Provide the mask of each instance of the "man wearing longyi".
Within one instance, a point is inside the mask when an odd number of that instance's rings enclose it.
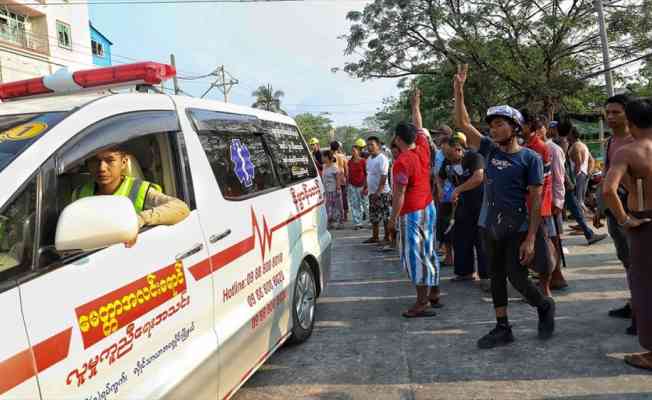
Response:
[[[632,143],[622,147],[616,152],[603,187],[604,198],[618,223],[626,229],[629,241],[631,263],[629,273],[632,298],[632,307],[637,323],[639,342],[642,347],[649,351],[645,353],[625,355],[625,362],[639,368],[652,370],[652,288],[652,259],[647,248],[652,242],[652,201],[652,150],[652,99],[642,99],[629,102],[625,108],[630,132],[634,139]],[[629,194],[627,199],[629,214],[625,212],[625,208],[618,195],[619,184],[624,184]]]

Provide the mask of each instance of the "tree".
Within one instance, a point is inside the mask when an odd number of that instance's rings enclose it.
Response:
[[[303,113],[298,115],[294,118],[301,132],[308,141],[311,138],[315,137],[319,139],[321,147],[327,147],[331,140],[330,134],[333,129],[331,120],[323,115],[316,115],[309,113]]]
[[[361,56],[358,60],[346,63],[343,70],[360,79],[406,77],[418,74],[429,75],[435,80],[450,83],[452,70],[458,62],[471,64],[471,77],[480,76],[476,95],[483,99],[546,111],[551,114],[560,109],[566,102],[573,103],[576,94],[589,88],[600,75],[602,64],[601,46],[593,0],[376,0],[364,7],[363,11],[350,11],[346,17],[354,24],[343,38],[347,41],[346,54]],[[614,65],[635,60],[648,51],[652,29],[652,7],[648,0],[622,0],[627,2],[627,7],[605,6],[612,56]]]
[[[343,144],[343,149],[347,154],[351,154],[351,149],[354,143],[361,135],[361,129],[351,126],[340,126],[335,129],[335,136],[336,140]]]
[[[253,108],[257,108],[286,115],[288,114],[285,111],[281,109],[281,98],[285,95],[283,91],[280,90],[274,91],[272,86],[270,84],[259,86],[251,95],[257,99],[252,105]]]

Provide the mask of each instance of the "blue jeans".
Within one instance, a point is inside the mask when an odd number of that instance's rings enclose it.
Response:
[[[594,237],[594,232],[587,225],[582,211],[579,205],[574,191],[566,190],[565,197],[565,204],[567,208],[571,214],[582,230],[586,239],[589,240]]]

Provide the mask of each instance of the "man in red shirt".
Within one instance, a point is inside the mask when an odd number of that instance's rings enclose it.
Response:
[[[525,122],[523,129],[523,136],[527,147],[535,151],[541,158],[543,162],[544,172],[544,180],[542,190],[541,212],[542,222],[543,222],[538,231],[535,246],[535,257],[533,263],[534,270],[540,274],[540,282],[541,288],[545,296],[552,297],[550,286],[553,271],[556,264],[557,253],[554,245],[549,236],[555,232],[554,221],[552,217],[552,155],[548,147],[536,132],[546,124],[544,117],[525,115],[524,114]]]
[[[411,124],[401,123],[396,126],[394,140],[401,152],[394,164],[393,171],[395,179],[392,212],[389,223],[392,230],[399,221],[400,249],[400,260],[416,288],[417,296],[416,304],[402,315],[407,318],[435,316],[435,312],[430,308],[441,306],[439,302],[439,264],[436,253],[435,238],[436,210],[432,198],[430,178],[430,146],[424,131]]]
[[[362,228],[362,220],[364,212],[364,202],[363,200],[366,195],[366,160],[361,157],[361,150],[356,144],[352,148],[352,158],[348,162],[348,184],[348,198],[351,211],[353,225],[355,230]],[[363,139],[363,143],[366,144]]]

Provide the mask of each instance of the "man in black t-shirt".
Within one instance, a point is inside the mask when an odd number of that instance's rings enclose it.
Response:
[[[455,205],[455,212],[451,225],[452,229],[454,223],[453,240],[455,259],[455,282],[475,280],[474,271],[475,258],[474,249],[478,260],[478,274],[484,287],[489,288],[489,278],[486,257],[481,244],[478,222],[482,205],[484,173],[484,158],[476,152],[466,149],[466,137],[461,133],[457,133],[442,140],[442,148],[446,158],[439,172],[440,184],[447,179],[455,186],[452,196],[452,200]]]

